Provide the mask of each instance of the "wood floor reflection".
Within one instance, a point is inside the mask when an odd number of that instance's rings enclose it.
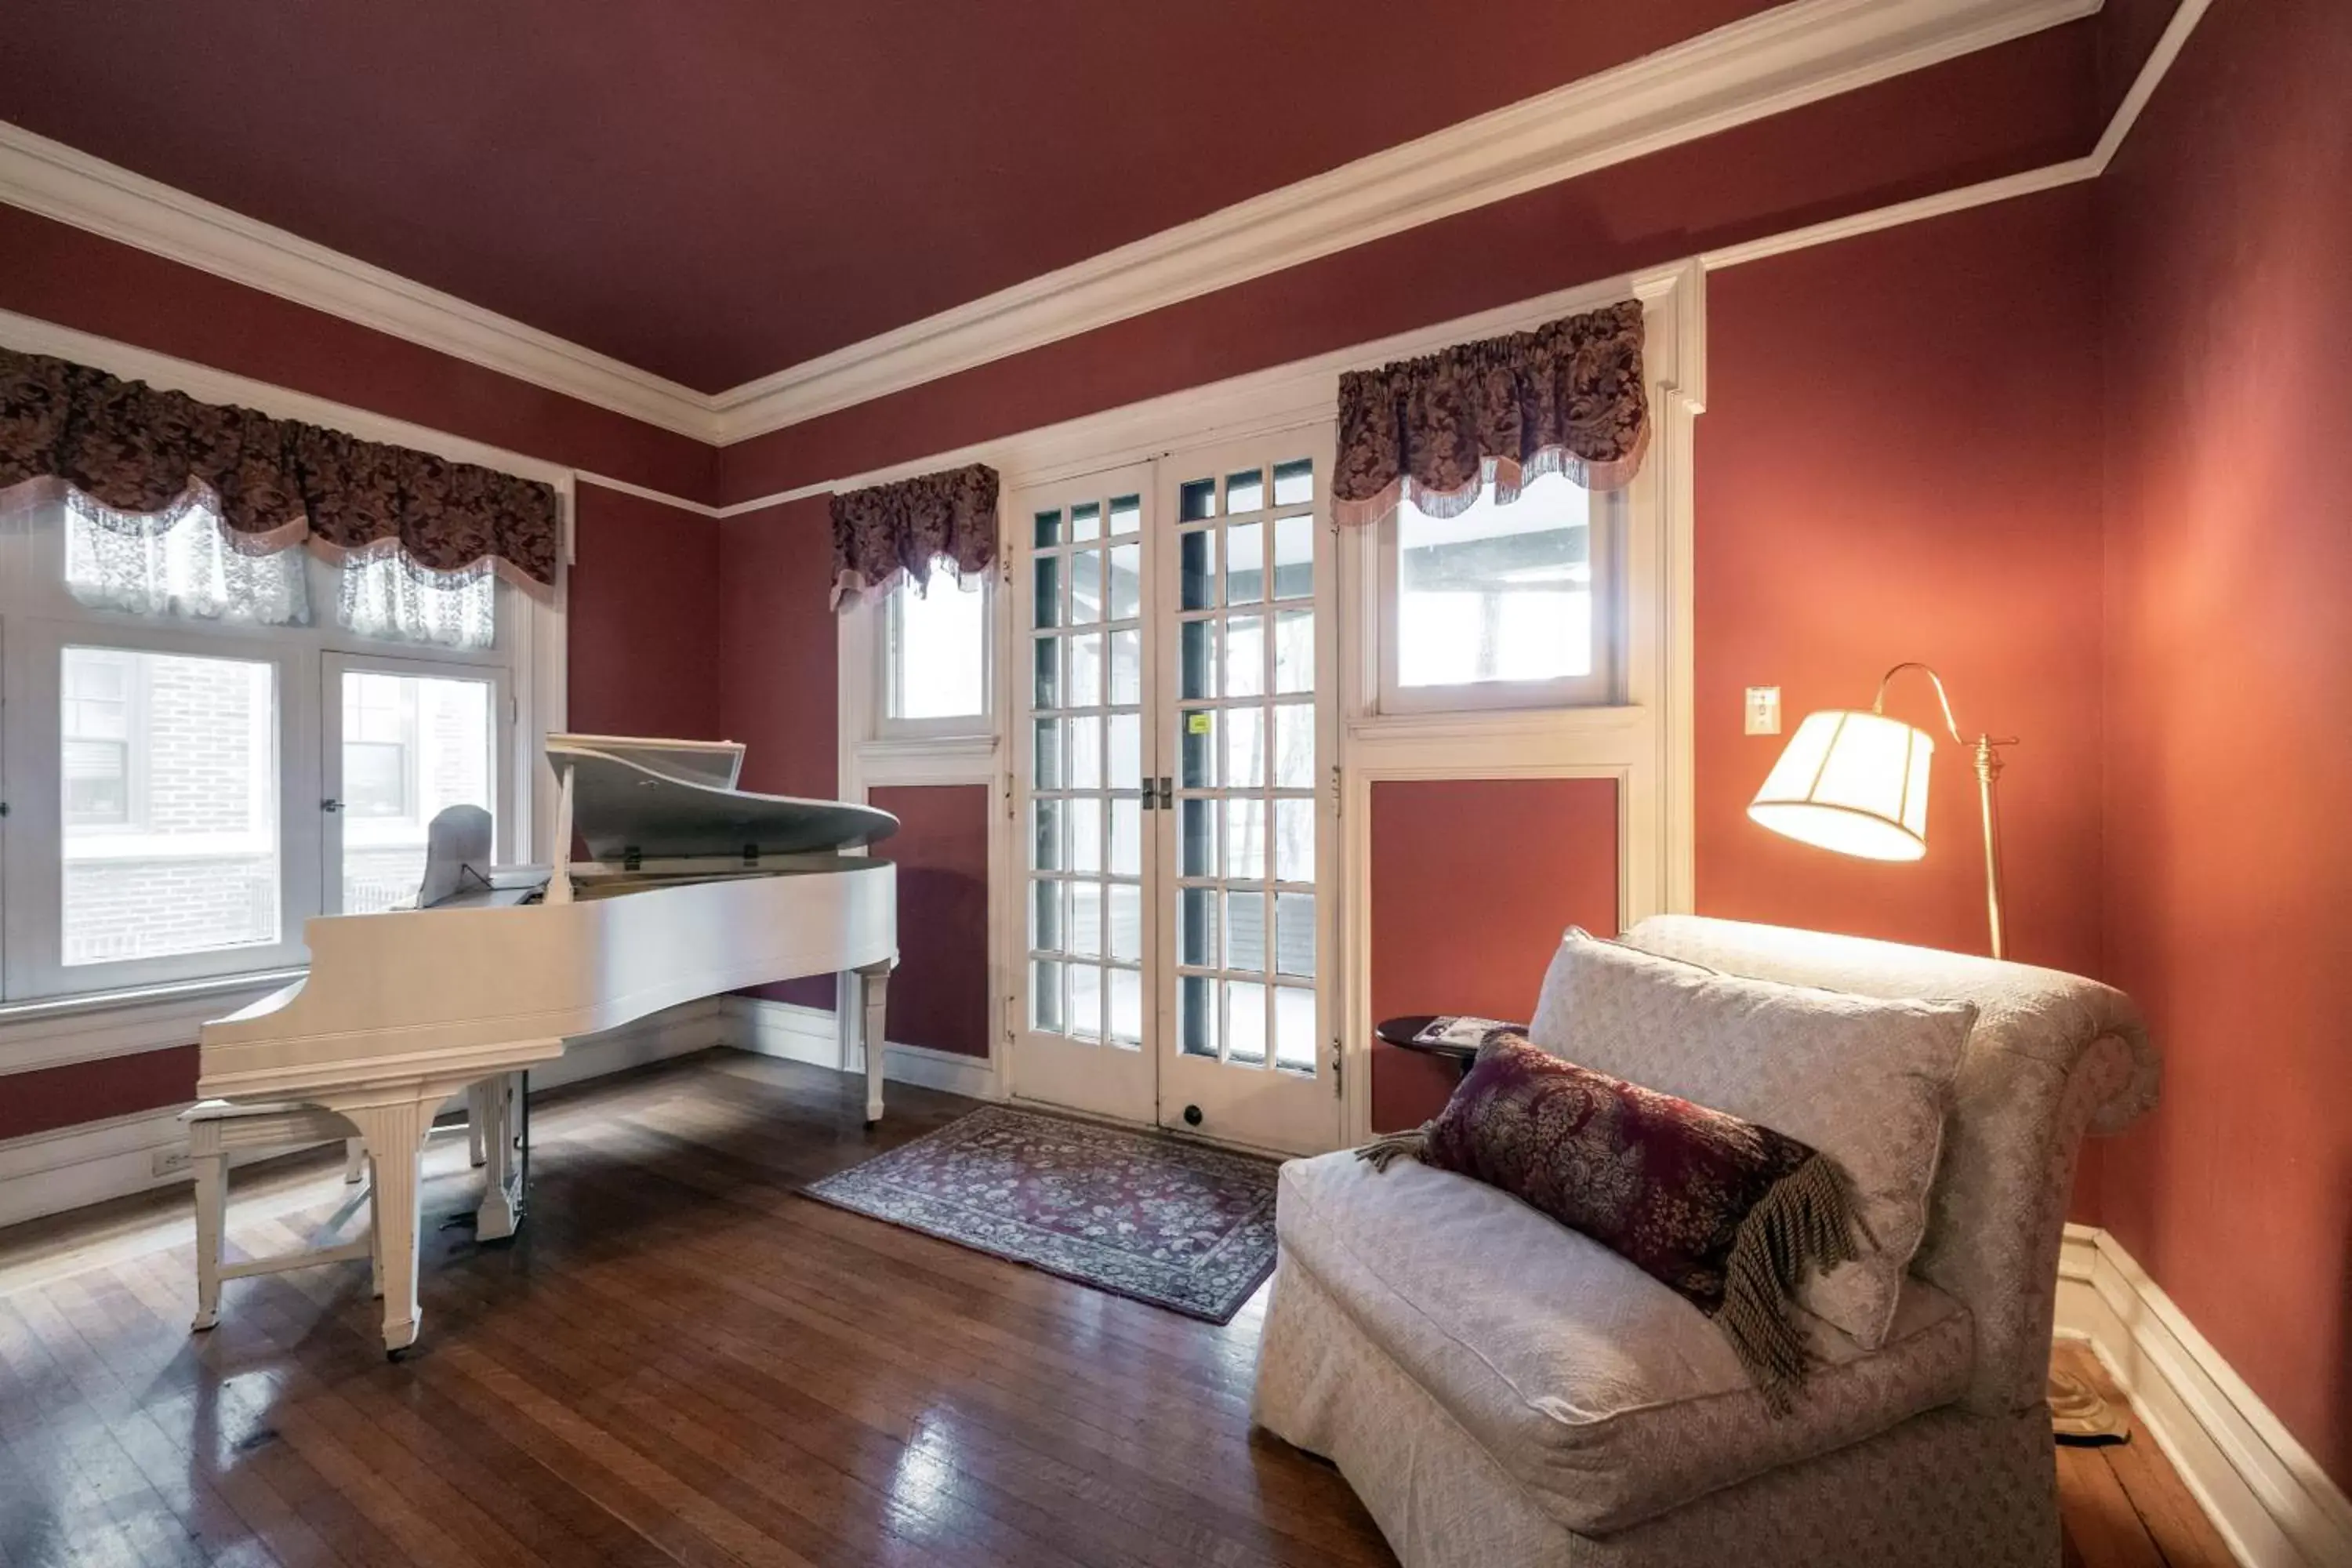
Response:
[[[0,1234],[0,1563],[518,1564],[607,1563],[1181,1565],[1381,1564],[1393,1561],[1345,1483],[1328,1467],[1249,1432],[1248,1398],[1265,1293],[1223,1329],[1195,1322],[793,1196],[792,1188],[942,1123],[970,1102],[898,1087],[884,1128],[863,1131],[858,1083],[816,1069],[723,1051],[543,1098],[535,1110],[532,1215],[512,1246],[478,1247],[466,1230],[431,1228],[472,1203],[461,1139],[436,1142],[428,1163],[424,1342],[397,1365],[383,1358],[363,1267],[345,1266],[230,1283],[219,1329],[192,1336],[193,1272],[185,1196],[142,1198]],[[2179,1485],[2144,1443],[2128,1470],[2062,1467],[2074,1561],[2165,1563],[2137,1500]],[[345,1195],[333,1165],[310,1157],[240,1176],[231,1239],[267,1251],[294,1244]],[[2198,1542],[2193,1508],[2158,1514],[2178,1542]]]

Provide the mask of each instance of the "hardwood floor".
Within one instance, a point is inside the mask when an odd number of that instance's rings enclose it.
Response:
[[[1120,1565],[1383,1564],[1393,1560],[1337,1472],[1249,1429],[1248,1401],[1265,1294],[1218,1329],[794,1197],[793,1186],[940,1125],[971,1102],[898,1085],[883,1129],[862,1131],[860,1083],[814,1068],[723,1051],[543,1098],[534,1108],[533,1214],[513,1245],[478,1247],[464,1229],[427,1229],[423,1342],[399,1364],[383,1358],[363,1268],[347,1265],[229,1283],[219,1329],[192,1336],[193,1271],[186,1197],[146,1197],[0,1234],[0,1563],[47,1563],[464,1564]],[[2228,1560],[2158,1452],[2142,1443],[2062,1459],[2070,1563],[2183,1567]],[[309,1235],[346,1196],[335,1162],[307,1156],[238,1177],[230,1236],[247,1248],[277,1251]],[[427,1225],[468,1209],[475,1186],[459,1138],[436,1140],[428,1156]]]

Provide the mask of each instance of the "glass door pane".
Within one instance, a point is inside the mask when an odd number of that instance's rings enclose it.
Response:
[[[498,815],[498,701],[496,677],[447,673],[406,673],[386,665],[353,665],[333,658],[329,700],[337,705],[330,778],[331,797],[338,802],[340,847],[331,870],[334,908],[345,914],[371,913],[413,906],[424,873],[427,834],[433,818],[451,805],[471,805]]]
[[[1014,1038],[1014,1091],[1024,1097],[1143,1121],[1153,1115],[1145,893],[1150,844],[1146,728],[1145,521],[1150,469],[1137,468],[1090,477],[1016,497],[1016,580],[1023,602],[1016,615],[1015,811],[1021,868],[1021,989]]]
[[[1297,1150],[1329,1148],[1338,1136],[1338,1103],[1328,1065],[1324,962],[1330,912],[1321,896],[1330,762],[1328,526],[1321,521],[1328,437],[1317,433],[1165,459],[1174,519],[1166,542],[1172,589],[1158,632],[1167,657],[1160,726],[1175,761],[1162,899],[1171,930],[1165,989],[1172,1028],[1161,1079],[1162,1121],[1246,1143]]]

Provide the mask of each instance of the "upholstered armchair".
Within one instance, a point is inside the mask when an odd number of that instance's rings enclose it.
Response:
[[[2044,1399],[2062,1229],[2082,1135],[2118,1130],[2155,1102],[2158,1066],[2132,1004],[2114,989],[2053,971],[1941,952],[1691,917],[1659,917],[1627,932],[1625,944],[1729,973],[1877,997],[1965,1000],[1979,1009],[1957,1070],[1924,1233],[1885,1343],[1869,1352],[1822,1321],[1808,1324],[1816,1367],[1798,1410],[1776,1417],[1706,1317],[1622,1258],[1491,1187],[1406,1161],[1381,1175],[1344,1152],[1284,1166],[1278,1202],[1279,1261],[1258,1370],[1255,1418],[1273,1434],[1337,1463],[1408,1568],[1680,1568],[1718,1563],[1758,1568],[1887,1563],[2047,1568],[2060,1560],[2053,1453]]]

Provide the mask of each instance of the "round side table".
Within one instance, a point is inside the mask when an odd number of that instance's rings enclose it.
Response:
[[[1477,1044],[1465,1042],[1427,1042],[1416,1037],[1441,1015],[1415,1015],[1395,1016],[1382,1021],[1376,1027],[1376,1037],[1383,1043],[1409,1051],[1452,1061],[1460,1074],[1465,1076],[1475,1059]],[[1507,1026],[1524,1029],[1524,1025],[1512,1025]]]

